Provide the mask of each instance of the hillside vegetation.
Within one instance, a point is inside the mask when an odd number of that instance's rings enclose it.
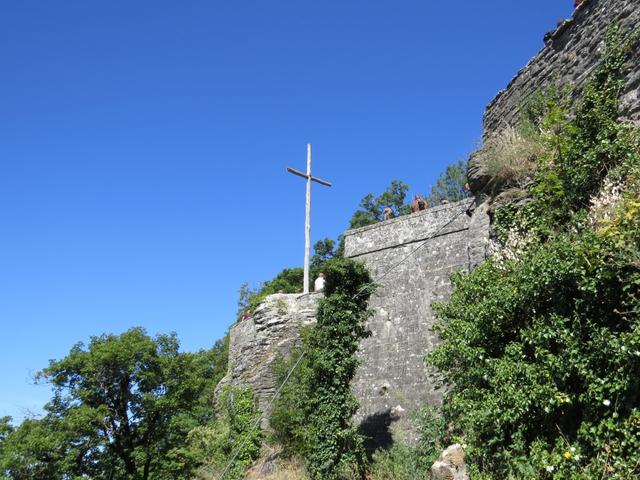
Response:
[[[527,105],[520,128],[497,148],[495,139],[480,154],[488,155],[501,182],[491,194],[519,188],[518,201],[495,207],[494,224],[499,243],[495,256],[468,275],[456,274],[451,301],[438,307],[443,345],[427,357],[429,363],[439,369],[442,381],[450,387],[442,409],[451,433],[467,446],[474,479],[497,479],[550,478],[559,479],[640,478],[640,147],[638,130],[618,122],[617,98],[625,69],[625,63],[638,38],[613,29],[608,39],[607,52],[575,105],[569,105],[564,91],[549,90]]]

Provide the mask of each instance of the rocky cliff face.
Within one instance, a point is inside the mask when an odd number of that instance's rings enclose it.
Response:
[[[484,116],[484,134],[485,138],[507,126],[514,126],[518,120],[519,109],[529,96],[552,85],[573,85],[577,94],[584,86],[591,72],[600,60],[604,47],[604,39],[609,28],[615,24],[628,28],[636,28],[640,22],[640,2],[636,0],[587,0],[574,12],[574,16],[546,35],[544,48],[521,69],[504,90],[500,91],[487,107]],[[625,84],[621,92],[621,119],[636,122],[640,121],[640,50],[629,63],[630,67]]]
[[[279,355],[289,355],[294,347],[300,344],[300,328],[315,323],[317,304],[320,294],[312,293],[309,294],[277,294],[267,297],[256,310],[253,317],[236,323],[230,330],[229,347],[229,365],[227,374],[219,387],[226,384],[250,386],[257,398],[259,407],[263,413],[267,413],[267,407],[276,390],[276,378],[271,366]]]

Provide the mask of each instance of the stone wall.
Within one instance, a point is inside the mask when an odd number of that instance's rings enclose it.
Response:
[[[367,324],[372,335],[362,342],[359,354],[361,362],[353,387],[361,406],[357,416],[359,421],[369,425],[373,431],[388,427],[393,421],[408,414],[424,404],[439,404],[442,393],[437,390],[425,367],[424,356],[437,345],[437,337],[432,328],[436,321],[431,302],[448,300],[451,291],[450,276],[456,270],[469,270],[485,259],[489,233],[489,218],[482,206],[471,212],[475,204],[472,198],[461,202],[438,206],[428,210],[345,232],[345,256],[364,262],[379,287],[369,302],[374,314]]]
[[[570,84],[576,87],[576,93],[584,86],[590,74],[600,59],[603,51],[605,34],[611,25],[619,24],[628,28],[638,28],[640,24],[640,0],[588,0],[575,11],[572,17],[546,36],[545,44],[541,51],[521,69],[504,90],[500,91],[487,107],[484,116],[484,134],[485,138],[507,126],[514,126],[519,117],[519,108],[530,95],[551,85],[565,85]],[[640,121],[640,51],[636,50],[635,56],[629,63],[630,67],[624,87],[621,92],[621,115],[623,119],[636,122]]]
[[[361,362],[354,384],[354,391],[362,406],[356,418],[373,434],[426,403],[437,404],[441,398],[427,374],[423,358],[436,344],[436,336],[431,329],[435,321],[431,302],[448,300],[450,292],[449,276],[453,271],[471,269],[485,258],[490,223],[483,207],[474,209],[474,200],[468,199],[461,202],[438,206],[419,213],[404,216],[345,233],[345,256],[364,261],[379,287],[369,303],[374,313],[367,326],[373,334],[363,341],[359,354]],[[227,384],[251,386],[257,398],[260,409],[265,413],[276,388],[276,379],[271,365],[280,354],[287,355],[300,341],[300,327],[314,323],[320,294],[306,294],[278,294],[267,297],[251,318],[239,322],[230,329],[229,370],[220,386]]]

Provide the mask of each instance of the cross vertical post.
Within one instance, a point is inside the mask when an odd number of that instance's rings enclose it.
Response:
[[[310,237],[311,227],[310,223],[311,201],[311,144],[307,144],[307,167],[306,172],[307,176],[306,189],[306,199],[305,222],[305,247],[304,266],[303,289],[303,293],[309,293],[309,280],[310,271],[309,273],[310,253]]]
[[[332,184],[324,180],[311,176],[311,144],[307,144],[307,165],[306,174],[287,166],[287,171],[294,174],[302,177],[306,179],[306,198],[305,221],[305,251],[304,262],[303,293],[309,293],[309,264],[311,237],[311,224],[310,220],[311,206],[311,182],[314,181],[326,186],[332,186]]]

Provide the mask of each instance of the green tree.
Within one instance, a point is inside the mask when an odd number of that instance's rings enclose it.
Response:
[[[54,397],[45,407],[46,414],[42,419],[25,421],[1,442],[0,471],[7,478],[78,478],[82,477],[143,480],[152,479],[187,479],[194,466],[176,453],[185,442],[189,431],[208,420],[212,414],[210,401],[213,390],[226,369],[226,341],[219,341],[212,350],[181,354],[175,334],[149,337],[142,328],[134,328],[120,335],[93,336],[87,347],[81,343],[74,346],[65,358],[55,361],[38,374],[38,378],[51,384],[54,390]]]
[[[9,415],[4,417],[0,417],[0,446],[3,440],[12,432],[15,431],[11,424],[12,419]]]
[[[326,238],[316,242],[313,247],[314,253],[310,260],[310,271],[313,280],[321,270],[325,262],[337,255],[336,246],[336,242],[332,239]]]
[[[0,445],[0,474],[2,479],[25,479],[44,480],[56,478],[75,478],[84,475],[100,475],[98,471],[92,468],[90,448],[87,441],[74,443],[73,439],[74,435],[81,438],[86,435],[86,430],[81,422],[81,415],[77,415],[74,419],[67,424],[51,416],[40,419],[25,419],[20,426],[8,434]]]
[[[270,295],[276,293],[297,293],[302,291],[303,285],[303,269],[297,267],[295,268],[285,268],[280,272],[271,280],[264,283],[260,293],[263,295]]]
[[[260,287],[254,290],[250,289],[247,282],[243,283],[239,291],[238,314],[238,318],[246,311],[254,311],[266,296],[278,293],[297,293],[302,292],[303,286],[303,268],[285,268],[280,272],[271,280],[262,283]]]
[[[432,187],[431,192],[427,197],[428,202],[432,206],[438,205],[442,200],[446,200],[450,202],[457,202],[469,196],[469,193],[465,187],[467,182],[466,165],[466,161],[461,160],[446,167],[445,172],[441,173],[436,182],[436,185]]]
[[[350,229],[362,227],[368,225],[373,224],[384,219],[384,209],[388,207],[392,209],[394,216],[404,215],[410,212],[410,207],[404,203],[409,186],[398,180],[393,180],[388,188],[383,193],[376,197],[370,193],[365,196],[361,201],[360,205],[361,209],[358,210],[353,214],[349,224]]]
[[[238,292],[238,306],[236,314],[236,318],[240,318],[245,311],[251,307],[251,299],[260,293],[259,289],[251,289],[248,282],[243,282]]]
[[[255,427],[260,415],[253,392],[247,387],[232,387],[227,384],[216,398],[217,414],[216,418],[204,425],[194,428],[189,434],[189,441],[183,452],[187,457],[191,458],[193,463],[201,465],[195,472],[195,477],[204,479],[219,478],[224,473],[224,480],[238,480],[243,478],[247,469],[259,455],[263,435],[261,429]]]

